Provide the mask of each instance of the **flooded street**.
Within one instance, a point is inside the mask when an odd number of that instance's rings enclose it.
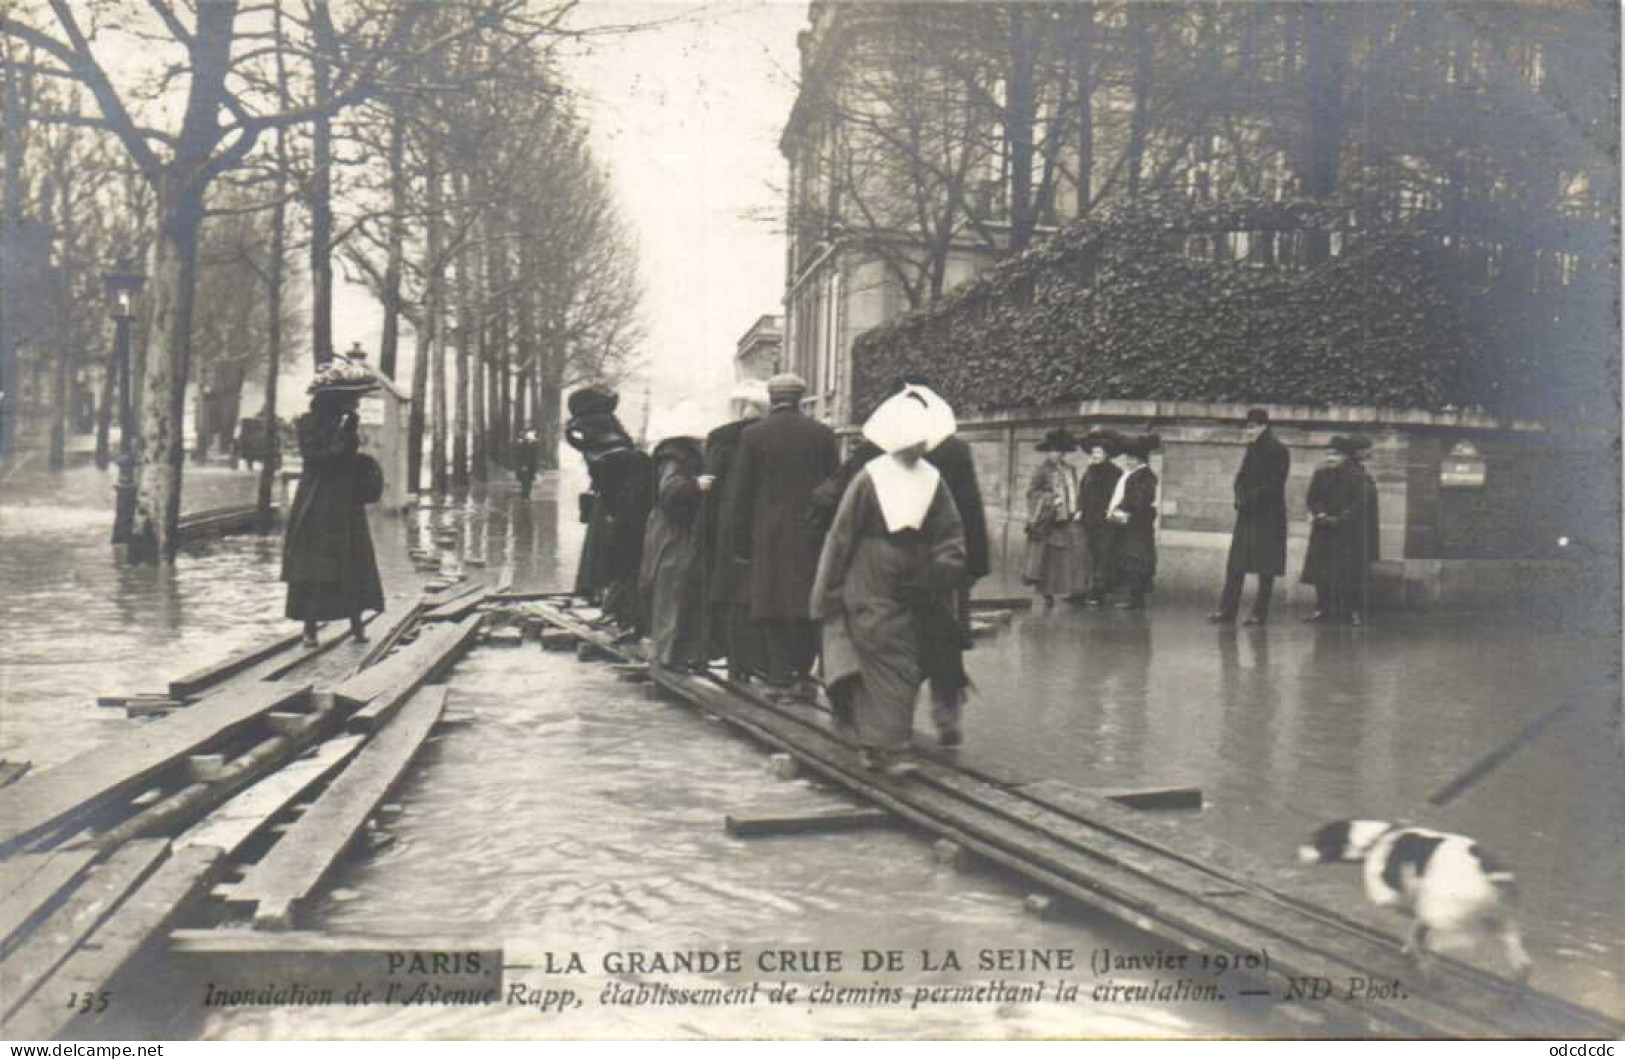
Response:
[[[1278,1036],[1312,1031],[1275,1013],[1232,1004],[1098,1005],[1088,1002],[1087,952],[1098,946],[1144,951],[1156,942],[1108,924],[1026,916],[1018,880],[937,864],[929,840],[903,829],[740,841],[724,834],[723,816],[847,806],[843,794],[770,775],[764,752],[683,706],[651,701],[608,668],[527,647],[478,649],[455,668],[449,707],[466,721],[440,729],[397,794],[389,845],[350,861],[310,918],[314,930],[502,942],[510,980],[559,985],[534,971],[552,953],[580,952],[587,968],[567,984],[595,999],[610,982],[603,955],[632,949],[771,950],[1073,949],[1083,954],[1083,1001],[967,1005],[755,1005],[748,1010],[599,1007],[545,1016],[521,1007],[250,1009],[212,1014],[196,1031],[207,1037],[933,1036]],[[1476,618],[1383,615],[1365,631],[1301,625],[1285,612],[1269,630],[1215,630],[1192,608],[1169,606],[1135,614],[1061,608],[1024,613],[968,656],[977,691],[968,714],[966,763],[1097,788],[1176,784],[1202,787],[1209,807],[1187,822],[1247,850],[1262,865],[1283,864],[1314,824],[1341,816],[1404,818],[1474,835],[1518,870],[1537,985],[1609,1012],[1625,1012],[1620,973],[1625,944],[1625,791],[1614,746],[1618,644]],[[83,469],[55,482],[8,484],[0,520],[0,684],[6,701],[0,757],[49,767],[133,722],[93,704],[96,694],[147,690],[240,646],[284,632],[278,537],[229,537],[163,571],[116,566],[106,543],[105,474]],[[391,610],[416,597],[423,578],[406,560],[406,547],[454,527],[460,540],[447,565],[525,590],[568,587],[580,541],[572,477],[543,476],[530,503],[499,482],[488,496],[371,521]],[[1575,693],[1594,699],[1446,809],[1426,809],[1425,797],[1546,709]],[[253,475],[209,467],[188,472],[188,510],[232,502],[252,492]],[[862,989],[877,978],[850,964],[839,971],[743,978]],[[907,986],[999,978],[970,970],[903,976]]]

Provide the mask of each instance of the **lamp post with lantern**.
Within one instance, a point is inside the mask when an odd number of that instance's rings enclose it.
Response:
[[[120,433],[117,483],[115,487],[115,513],[112,544],[127,544],[133,533],[136,497],[134,408],[131,385],[131,327],[136,315],[136,300],[144,285],[144,276],[126,259],[118,268],[104,274],[104,282],[110,304],[110,311],[115,323],[115,352],[118,365]]]

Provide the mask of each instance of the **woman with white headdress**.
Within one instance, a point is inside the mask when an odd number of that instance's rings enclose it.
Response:
[[[811,614],[823,622],[823,675],[840,727],[852,730],[866,766],[902,776],[913,770],[907,758],[911,745],[915,699],[924,680],[961,695],[968,683],[961,660],[962,642],[953,593],[963,580],[967,558],[961,518],[940,473],[921,457],[936,442],[945,421],[925,394],[911,387],[883,403],[862,429],[865,437],[883,452],[859,470],[843,497],[823,548],[810,602]]]

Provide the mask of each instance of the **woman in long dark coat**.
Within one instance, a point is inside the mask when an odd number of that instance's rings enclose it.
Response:
[[[741,418],[714,429],[706,436],[705,465],[711,480],[702,511],[702,537],[707,569],[706,589],[709,654],[712,658],[727,657],[729,678],[740,682],[766,669],[766,651],[759,628],[751,621],[749,611],[749,565],[733,547],[731,504],[733,500],[736,460],[743,431],[764,416],[768,402],[765,384],[737,387],[733,398],[743,403]]]
[[[1379,557],[1379,524],[1376,486],[1357,458],[1368,445],[1362,438],[1333,437],[1326,461],[1312,476],[1306,501],[1312,526],[1301,581],[1317,588],[1317,608],[1307,620],[1313,622],[1343,620],[1362,625],[1370,565]]]
[[[1158,479],[1149,466],[1150,455],[1159,445],[1158,436],[1152,434],[1126,440],[1122,447],[1127,469],[1114,488],[1107,516],[1113,539],[1111,547],[1114,587],[1125,595],[1116,606],[1125,609],[1138,609],[1144,606],[1146,596],[1151,590],[1157,567],[1155,532]]]
[[[310,388],[311,410],[297,419],[296,430],[303,466],[289,514],[284,540],[281,579],[288,584],[285,616],[303,622],[305,642],[315,643],[319,621],[349,619],[352,637],[365,641],[362,612],[384,610],[383,593],[363,501],[363,460],[359,458],[358,405],[362,394],[378,387],[377,381],[367,370],[338,357],[320,372]]]
[[[1112,587],[1112,557],[1113,534],[1108,518],[1110,502],[1123,471],[1111,460],[1119,450],[1121,438],[1113,432],[1100,431],[1089,434],[1079,445],[1088,455],[1089,461],[1079,483],[1079,524],[1082,528],[1089,557],[1089,582],[1086,600],[1090,605],[1100,605]]]
[[[565,429],[565,440],[584,456],[592,486],[583,506],[588,528],[578,569],[576,592],[599,600],[606,621],[621,627],[629,638],[636,635],[642,624],[643,608],[637,588],[641,567],[642,544],[653,492],[652,471],[648,456],[639,450],[613,413],[616,396],[608,391],[594,389],[572,393],[569,406],[573,414]]]
[[[648,614],[646,625],[655,663],[672,668],[703,668],[709,659],[705,641],[704,609],[706,602],[699,517],[706,490],[701,481],[705,468],[699,440],[691,437],[673,437],[660,442],[651,455],[656,475],[655,502],[647,521],[639,586]]]
[[[898,776],[910,774],[914,703],[924,680],[959,696],[967,685],[954,594],[965,576],[965,541],[958,512],[940,472],[923,459],[931,429],[925,405],[905,393],[887,400],[864,427],[865,435],[886,453],[862,467],[846,492],[824,543],[810,601],[810,612],[823,623],[822,673],[841,727],[853,727],[864,765]]]

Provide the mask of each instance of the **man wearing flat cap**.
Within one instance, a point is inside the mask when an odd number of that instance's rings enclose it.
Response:
[[[787,693],[808,677],[817,652],[817,627],[809,615],[809,598],[817,566],[820,544],[808,524],[813,491],[840,467],[836,438],[832,429],[801,414],[799,405],[807,384],[797,375],[784,373],[768,379],[769,414],[741,434],[729,507],[734,554],[748,567],[750,616],[761,628],[765,642],[768,683]]]
[[[1242,429],[1249,442],[1233,484],[1236,519],[1226,567],[1226,577],[1217,610],[1208,620],[1223,624],[1233,623],[1239,610],[1246,574],[1251,573],[1257,577],[1257,590],[1248,625],[1264,625],[1268,620],[1275,578],[1285,572],[1286,538],[1285,486],[1290,472],[1290,450],[1272,434],[1267,410],[1255,407],[1248,412]]]

